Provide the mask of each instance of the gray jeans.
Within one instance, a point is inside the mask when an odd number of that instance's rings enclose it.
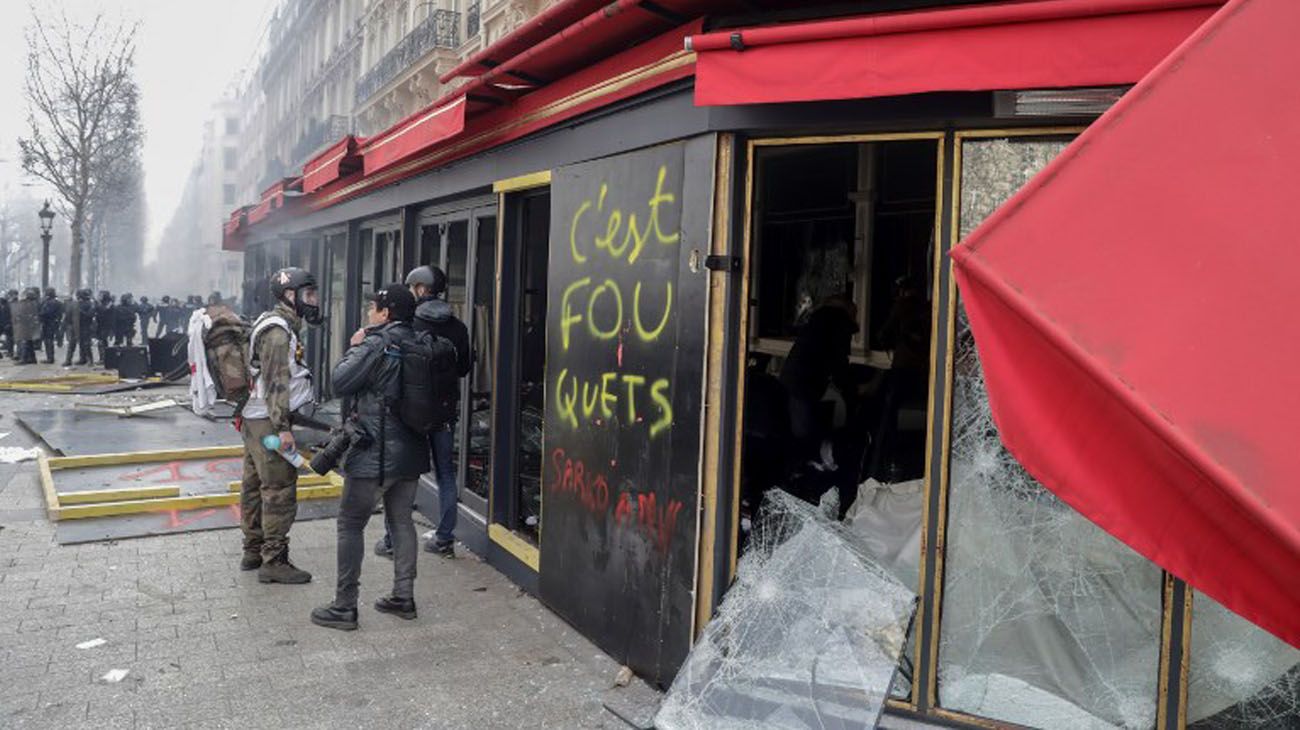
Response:
[[[382,497],[386,524],[393,541],[394,559],[394,585],[392,595],[400,599],[412,598],[417,562],[417,536],[411,515],[418,479],[387,478],[381,487],[380,479],[347,477],[344,484],[337,521],[337,585],[334,605],[339,608],[356,608],[361,565],[365,553],[364,530],[377,503]]]

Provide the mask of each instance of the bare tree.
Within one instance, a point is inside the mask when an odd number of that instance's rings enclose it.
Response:
[[[139,123],[137,86],[134,77],[136,25],[110,24],[100,14],[87,26],[78,26],[62,15],[57,25],[49,24],[34,12],[26,35],[28,64],[25,83],[29,136],[19,139],[23,168],[53,186],[70,218],[72,238],[69,260],[69,289],[81,288],[85,227],[96,202],[130,180],[133,165],[137,166],[143,133]]]

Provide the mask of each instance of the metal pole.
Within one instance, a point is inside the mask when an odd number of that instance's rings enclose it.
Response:
[[[49,249],[52,236],[48,231],[41,234],[42,244],[41,275],[42,287],[42,291],[49,287]]]

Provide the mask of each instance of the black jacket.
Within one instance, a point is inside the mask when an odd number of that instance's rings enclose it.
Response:
[[[95,304],[95,329],[96,337],[102,339],[106,339],[112,335],[113,331],[115,313],[114,315],[115,305],[110,303],[106,304],[101,300]]]
[[[850,314],[835,306],[823,306],[812,312],[808,320],[799,330],[792,348],[780,372],[780,380],[790,394],[803,399],[820,399],[833,379],[839,381],[847,374],[852,339],[858,328]]]
[[[64,306],[63,302],[56,298],[46,298],[41,301],[39,314],[44,330],[50,338],[53,336],[55,331],[61,323],[64,312]]]
[[[433,298],[425,298],[418,304],[413,325],[416,332],[428,332],[434,335],[448,339],[457,351],[457,373],[461,378],[469,374],[473,362],[473,354],[471,349],[466,325],[455,316],[451,306],[444,300]]]
[[[381,438],[384,476],[388,478],[414,479],[430,470],[430,458],[427,438],[406,427],[395,414],[392,406],[400,396],[400,359],[385,355],[385,340],[395,343],[414,334],[409,323],[396,322],[369,328],[362,343],[349,349],[333,370],[332,381],[336,395],[354,397],[358,428],[368,437],[363,445],[354,444],[346,454],[343,469],[346,476],[358,478],[376,478],[380,476]]]

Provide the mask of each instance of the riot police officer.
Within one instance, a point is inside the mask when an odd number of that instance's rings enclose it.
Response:
[[[44,293],[44,298],[40,303],[38,310],[41,327],[41,337],[44,347],[46,364],[51,364],[55,362],[54,358],[55,346],[58,332],[62,324],[64,309],[64,304],[57,296],[55,289],[47,286]]]
[[[115,308],[111,292],[102,289],[99,293],[99,299],[95,307],[95,337],[98,342],[99,350],[99,361],[102,365],[105,361],[106,351],[112,337],[113,331]]]
[[[113,336],[116,346],[133,346],[136,326],[137,311],[133,299],[133,295],[129,292],[121,295],[118,305],[114,313]]]
[[[71,366],[74,352],[80,347],[80,357],[77,364],[82,365],[93,364],[92,344],[94,335],[95,311],[91,289],[82,289],[77,291],[75,300],[69,304],[65,313],[65,320],[68,337],[68,345],[64,365]]]

